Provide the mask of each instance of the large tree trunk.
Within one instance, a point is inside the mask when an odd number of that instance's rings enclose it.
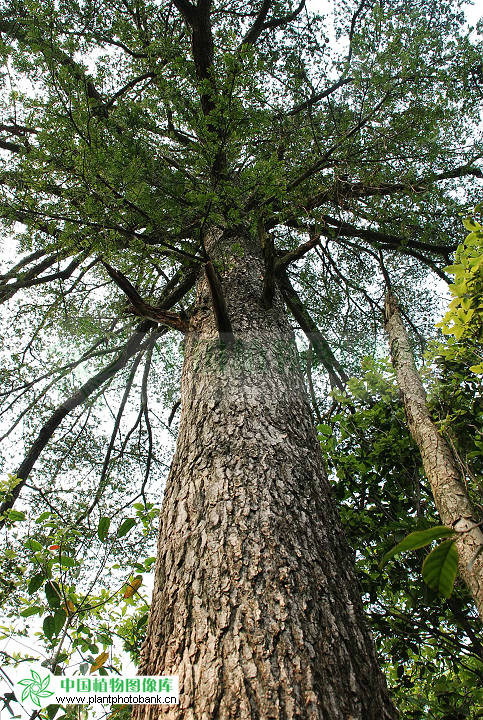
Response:
[[[430,484],[436,507],[443,523],[458,532],[456,543],[459,561],[459,571],[474,599],[481,619],[483,620],[483,555],[480,551],[483,544],[483,534],[476,519],[477,515],[462,481],[461,473],[448,443],[440,433],[432,420],[426,401],[426,394],[420,377],[417,371],[406,331],[399,312],[396,299],[388,293],[385,306],[386,328],[389,338],[392,361],[397,377],[398,385],[403,397],[408,426],[412,436],[419,448],[425,472]]]
[[[162,511],[154,596],[140,670],[143,674],[180,674],[180,708],[140,707],[134,712],[137,718],[159,717],[188,720],[308,719],[313,720],[386,720],[398,717],[389,698],[364,617],[351,557],[332,500],[298,362],[294,340],[278,291],[271,310],[262,308],[263,262],[255,240],[216,235],[208,248],[220,273],[236,344],[221,351],[206,277],[199,283],[197,302],[186,341],[182,388],[182,409],[177,447],[166,489]],[[229,250],[235,241],[243,246],[242,257]]]

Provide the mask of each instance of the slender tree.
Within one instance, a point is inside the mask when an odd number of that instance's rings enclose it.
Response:
[[[380,303],[379,267],[413,300],[428,270],[445,280],[443,266],[454,248],[457,201],[452,191],[457,183],[472,197],[474,180],[482,177],[480,144],[472,135],[477,110],[461,111],[463,100],[480,93],[479,54],[464,32],[461,13],[453,2],[357,2],[337,9],[335,18],[318,15],[301,3],[190,0],[38,3],[6,2],[0,14],[1,50],[5,65],[4,122],[0,125],[2,213],[6,226],[18,233],[25,256],[1,277],[1,297],[14,311],[16,294],[33,290],[51,303],[30,310],[39,325],[19,362],[24,370],[18,383],[18,364],[5,371],[7,413],[18,411],[9,431],[37,407],[30,445],[18,473],[32,473],[44,447],[82,398],[72,392],[57,408],[41,407],[54,379],[62,380],[77,361],[53,369],[53,381],[38,371],[34,355],[42,332],[81,307],[107,316],[93,345],[83,347],[78,363],[98,358],[99,342],[107,354],[121,337],[120,355],[81,387],[89,403],[118,372],[146,352],[141,409],[148,446],[147,472],[153,456],[147,385],[155,345],[170,329],[184,336],[179,437],[163,500],[153,603],[140,668],[144,673],[179,673],[183,718],[396,718],[364,618],[350,553],[331,498],[287,308],[308,338],[333,387],[342,387],[369,340],[367,325]],[[79,523],[91,517],[105,492],[112,451],[132,379],[128,379],[97,486],[78,514]],[[3,502],[6,518],[27,479],[22,478]],[[144,320],[133,336],[133,323],[130,314]],[[357,350],[346,341],[352,333],[359,339]],[[137,716],[160,714],[147,706]]]
[[[395,298],[388,293],[385,310],[387,331],[390,344],[392,361],[397,375],[399,387],[403,397],[408,425],[411,433],[419,448],[426,475],[429,481],[439,515],[446,526],[452,528],[458,533],[456,543],[458,554],[460,572],[473,596],[481,618],[483,617],[483,586],[481,549],[483,545],[483,535],[475,508],[464,485],[464,478],[448,441],[442,436],[431,417],[427,403],[425,390],[416,368],[407,333],[401,319]]]

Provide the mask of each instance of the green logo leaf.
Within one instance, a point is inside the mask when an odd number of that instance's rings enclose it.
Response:
[[[41,707],[40,699],[48,697],[54,694],[53,690],[48,692],[47,688],[50,682],[50,674],[46,675],[43,681],[38,673],[33,670],[30,670],[32,678],[20,680],[18,684],[24,687],[22,693],[21,700],[24,701],[29,698],[35,706]]]

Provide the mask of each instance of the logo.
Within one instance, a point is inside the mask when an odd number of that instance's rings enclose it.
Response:
[[[39,707],[45,705],[45,698],[52,696],[54,692],[47,690],[50,682],[50,672],[42,679],[38,672],[31,669],[31,678],[18,681],[18,685],[23,686],[21,701],[30,700],[35,705]]]

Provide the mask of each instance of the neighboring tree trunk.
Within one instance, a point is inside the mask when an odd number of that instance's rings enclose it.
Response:
[[[137,707],[134,717],[194,720],[389,720],[397,717],[378,666],[373,642],[365,621],[350,555],[334,506],[301,375],[294,340],[278,291],[272,309],[262,307],[263,263],[257,242],[238,237],[221,237],[219,232],[207,246],[219,273],[236,342],[221,350],[206,278],[201,281],[186,340],[182,387],[182,408],[178,442],[163,502],[153,603],[139,671],[144,674],[179,674],[181,708]],[[229,254],[234,242],[243,245],[243,256]]]
[[[459,559],[459,570],[476,603],[481,619],[483,619],[483,553],[477,554],[483,544],[483,534],[476,520],[477,515],[472,505],[462,480],[462,476],[449,445],[439,432],[431,417],[427,406],[425,391],[415,365],[407,334],[401,319],[395,298],[388,294],[385,308],[386,328],[389,339],[393,365],[397,375],[398,385],[403,396],[406,415],[410,432],[420,450],[424,469],[432,490],[435,503],[442,521],[446,526],[454,528],[458,532],[456,543]]]

